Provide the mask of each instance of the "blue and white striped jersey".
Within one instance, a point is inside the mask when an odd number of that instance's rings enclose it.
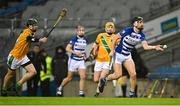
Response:
[[[119,44],[115,50],[117,52],[126,56],[130,55],[131,51],[135,46],[137,43],[142,41],[145,40],[145,34],[144,36],[143,32],[139,32],[139,33],[134,32],[134,31],[133,27],[130,27],[126,28],[120,32],[119,33],[121,36],[121,40]]]
[[[71,54],[71,59],[73,59],[79,61],[84,60],[85,51],[85,49],[87,45],[87,41],[85,37],[80,37],[76,35],[77,36],[73,36],[69,43],[70,44],[72,45],[72,50],[76,52],[79,51],[83,51],[84,53],[82,56],[77,56],[73,54]]]

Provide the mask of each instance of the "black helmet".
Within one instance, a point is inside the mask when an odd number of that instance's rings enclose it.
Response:
[[[27,20],[26,25],[27,26],[32,25],[36,25],[38,22],[36,19],[32,18],[31,18]]]
[[[137,16],[133,18],[131,24],[133,25],[135,21],[143,21],[143,18],[139,16]]]

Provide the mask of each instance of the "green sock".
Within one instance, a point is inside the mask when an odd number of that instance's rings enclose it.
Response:
[[[21,88],[22,85],[21,84],[17,82],[16,84],[16,88]]]

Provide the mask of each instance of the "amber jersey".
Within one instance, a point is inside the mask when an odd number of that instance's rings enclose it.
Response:
[[[100,33],[97,37],[95,43],[99,45],[98,52],[97,56],[96,61],[101,62],[109,62],[110,60],[110,55],[109,57],[110,49],[112,46],[112,42],[114,35],[115,34],[110,35],[106,33]]]
[[[14,56],[12,57],[18,58],[16,59],[21,59],[22,58],[28,53],[30,45],[31,42],[28,42],[27,39],[28,36],[33,36],[34,34],[30,29],[26,28],[26,30],[25,28],[19,36],[16,42],[14,47],[11,51],[10,54]]]

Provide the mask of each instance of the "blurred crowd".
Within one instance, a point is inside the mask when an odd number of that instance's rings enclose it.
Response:
[[[39,94],[38,91],[38,86],[40,83],[41,95],[44,96],[51,96],[52,93],[50,91],[50,80],[52,75],[53,75],[55,84],[56,88],[57,87],[67,75],[67,71],[68,71],[67,67],[68,63],[68,55],[67,55],[64,47],[62,46],[57,46],[55,52],[54,57],[52,57],[45,51],[47,50],[41,49],[39,45],[34,45],[32,51],[29,52],[28,55],[27,55],[32,62],[35,67],[37,71],[37,73],[32,79],[27,81],[27,95],[30,96],[36,96]]]

